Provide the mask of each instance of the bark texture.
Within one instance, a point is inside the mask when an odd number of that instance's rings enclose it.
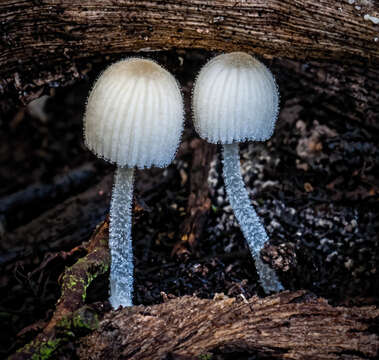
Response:
[[[72,266],[67,268],[62,275],[61,280],[61,296],[57,303],[56,308],[53,315],[33,341],[26,345],[16,353],[9,358],[16,360],[35,358],[40,359],[54,358],[54,353],[61,347],[67,343],[84,330],[88,332],[97,328],[98,324],[98,314],[100,311],[94,306],[85,306],[87,288],[97,276],[107,273],[109,267],[110,259],[108,245],[109,223],[109,218],[95,229],[95,231],[89,242],[82,247],[89,253]],[[75,251],[74,248],[71,253]]]
[[[373,307],[352,308],[332,307],[325,300],[308,296],[303,290],[293,293],[285,292],[263,299],[255,297],[249,300],[230,298],[219,296],[212,300],[206,300],[187,296],[150,307],[139,306],[120,310],[106,315],[97,331],[83,339],[78,353],[80,359],[158,359],[211,359],[213,354],[234,352],[255,354],[259,356],[280,359],[362,359],[373,358],[379,355],[378,349],[379,339],[377,328],[379,317],[379,310]]]
[[[45,0],[41,1],[5,0],[0,5],[2,40],[0,44],[0,65],[1,91],[10,93],[26,102],[40,95],[47,88],[69,83],[83,76],[91,67],[87,59],[104,57],[108,55],[124,56],[128,52],[166,50],[174,48],[203,48],[209,50],[231,51],[236,50],[248,51],[267,57],[283,57],[295,59],[329,59],[347,62],[377,64],[379,59],[378,25],[374,22],[379,13],[379,7],[377,1],[357,1],[352,5],[348,1],[310,0],[295,1],[271,0],[244,1],[228,0],[207,1],[179,0],[158,1],[154,0],[104,0],[100,1],[80,0]]]

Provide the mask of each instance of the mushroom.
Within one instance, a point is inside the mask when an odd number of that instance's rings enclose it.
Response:
[[[193,95],[193,101],[194,123],[196,130],[201,137],[211,143],[221,143],[223,147],[223,174],[227,195],[254,259],[261,285],[266,293],[275,292],[282,290],[282,286],[273,270],[261,260],[260,251],[268,240],[267,234],[251,203],[242,178],[240,170],[239,147],[238,143],[249,140],[262,141],[269,139],[273,132],[278,113],[279,94],[277,86],[272,74],[263,64],[248,54],[241,52],[218,55],[207,63],[201,70],[196,80]]]
[[[133,259],[131,233],[131,217],[132,209],[134,168],[166,167],[174,158],[180,139],[183,128],[183,120],[184,114],[182,97],[178,84],[172,75],[152,60],[136,58],[130,58],[115,63],[107,68],[99,77],[89,95],[84,118],[84,136],[86,146],[99,157],[117,165],[111,201],[109,243],[111,258],[110,281],[110,303],[115,308],[132,305],[133,281]]]

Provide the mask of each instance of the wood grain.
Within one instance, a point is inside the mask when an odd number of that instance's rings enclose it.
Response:
[[[141,1],[137,0],[41,0],[29,1],[3,0],[0,5],[0,25],[2,36],[0,44],[0,92],[16,94],[24,103],[39,95],[44,84],[54,87],[74,81],[88,71],[88,60],[92,58],[106,59],[107,54],[123,56],[128,52],[167,50],[175,48],[201,48],[209,50],[229,51],[238,50],[251,52],[266,57],[281,57],[304,60],[317,59],[329,59],[346,63],[377,64],[379,59],[378,25],[364,19],[364,15],[379,16],[378,1],[360,2],[360,11],[346,1],[314,0],[291,1],[267,0],[218,0],[214,1],[196,0]]]
[[[379,336],[373,325],[378,322],[379,310],[373,307],[355,308],[332,307],[325,300],[309,296],[303,291],[293,292],[285,292],[263,299],[254,296],[249,301],[221,296],[213,300],[208,300],[187,296],[149,307],[140,306],[107,313],[98,330],[82,340],[78,358],[92,360],[109,358],[116,359],[152,360],[165,359],[211,359],[212,354],[226,354],[232,352],[246,354],[256,354],[259,358],[282,359],[364,359],[373,358],[378,355]]]

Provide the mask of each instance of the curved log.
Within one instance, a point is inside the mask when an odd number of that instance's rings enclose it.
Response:
[[[43,85],[48,84],[53,87],[68,83],[82,76],[89,69],[88,58],[103,58],[107,55],[121,56],[128,52],[163,50],[175,48],[200,48],[227,51],[240,50],[252,52],[267,57],[283,57],[295,59],[329,59],[351,63],[366,63],[377,64],[379,59],[378,26],[376,22],[379,12],[377,1],[357,1],[351,5],[349,1],[311,0],[294,1],[284,0],[218,0],[209,2],[202,0],[103,0],[99,1],[85,0],[43,0],[39,1],[3,0],[0,6],[2,39],[0,43],[0,92],[11,93],[26,103],[44,92]]]

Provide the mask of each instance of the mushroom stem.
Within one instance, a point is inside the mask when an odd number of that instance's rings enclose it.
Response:
[[[110,296],[109,300],[113,308],[117,309],[120,305],[125,306],[132,306],[133,278],[133,256],[131,232],[132,222],[133,181],[134,169],[125,167],[118,167],[115,173],[111,204],[110,215],[109,243],[111,258],[110,281]]]
[[[255,262],[256,268],[259,278],[260,283],[265,293],[277,292],[284,289],[277,277],[276,272],[261,260],[260,252],[268,238],[267,234],[258,216],[251,203],[243,181],[240,169],[239,147],[237,143],[223,145],[223,172],[224,180],[229,201],[233,209],[238,222],[246,239]]]

